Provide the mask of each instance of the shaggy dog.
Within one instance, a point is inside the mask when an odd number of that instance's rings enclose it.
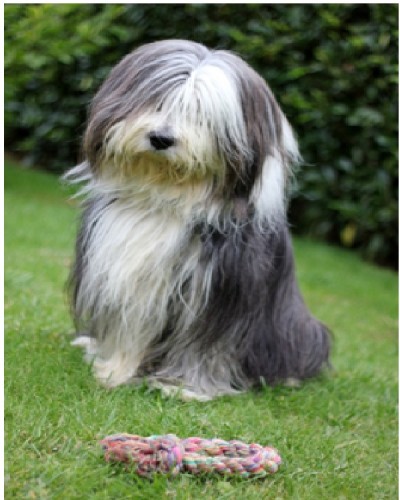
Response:
[[[304,303],[296,283],[292,248],[286,220],[286,193],[292,165],[299,161],[299,152],[291,127],[264,80],[238,56],[224,50],[210,50],[201,44],[179,40],[168,40],[142,46],[121,60],[112,71],[93,99],[83,143],[85,161],[66,174],[70,180],[84,183],[85,201],[71,281],[73,309],[79,332],[75,344],[85,347],[97,378],[107,386],[112,387],[144,378],[168,394],[179,392],[183,398],[205,400],[224,394],[233,394],[263,383],[271,384],[291,379],[301,380],[318,374],[328,361],[330,341],[327,329],[311,316]]]

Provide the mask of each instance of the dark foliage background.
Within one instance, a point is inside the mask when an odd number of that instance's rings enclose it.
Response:
[[[5,5],[5,136],[7,149],[23,156],[26,162],[43,166],[57,173],[78,160],[80,138],[84,126],[87,104],[110,69],[121,57],[142,43],[167,38],[189,38],[213,47],[235,50],[266,78],[297,132],[305,164],[297,178],[289,215],[294,231],[319,236],[348,247],[359,248],[367,259],[393,266],[397,266],[398,126],[398,6],[393,4],[366,5],[356,4],[337,5],[193,4],[159,4],[123,5],[69,4]]]

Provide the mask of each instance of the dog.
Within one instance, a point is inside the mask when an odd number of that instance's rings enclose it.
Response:
[[[109,388],[142,380],[170,395],[178,393],[183,399],[205,401],[221,395],[236,394],[264,384],[272,385],[290,380],[300,381],[319,374],[329,363],[330,331],[308,312],[296,282],[293,253],[286,215],[288,185],[293,167],[301,161],[293,131],[267,84],[244,60],[229,51],[208,49],[202,44],[181,40],[165,40],[141,46],[125,57],[113,68],[93,99],[83,140],[83,162],[68,172],[66,177],[72,182],[83,182],[84,206],[70,282],[73,313],[78,333],[74,344],[84,347],[97,379]]]

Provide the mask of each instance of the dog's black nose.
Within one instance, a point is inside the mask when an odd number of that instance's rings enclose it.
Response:
[[[167,149],[175,144],[175,139],[170,135],[168,135],[164,133],[150,132],[149,135],[149,139],[152,146],[157,150],[163,150]]]

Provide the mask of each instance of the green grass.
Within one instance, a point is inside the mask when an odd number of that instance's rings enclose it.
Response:
[[[299,280],[307,302],[315,314],[332,328],[335,338],[332,373],[306,383],[301,389],[267,388],[260,392],[222,398],[205,404],[163,399],[159,393],[129,386],[107,391],[96,384],[79,351],[70,346],[72,328],[64,287],[72,254],[77,215],[76,204],[68,200],[69,193],[55,178],[40,172],[21,169],[7,161],[5,175],[5,498],[98,499],[136,498],[217,499],[366,499],[397,498],[397,275],[390,271],[373,267],[359,260],[356,255],[307,240],[294,240]],[[103,461],[97,440],[108,434],[124,431],[144,435],[172,433],[182,436],[220,437],[275,445],[281,453],[285,463],[277,474],[262,480],[245,481],[183,475],[173,479],[158,476],[151,483]]]

